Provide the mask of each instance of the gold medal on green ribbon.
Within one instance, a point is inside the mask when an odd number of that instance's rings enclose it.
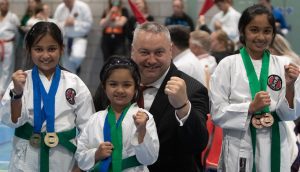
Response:
[[[52,148],[58,145],[59,139],[56,133],[54,132],[49,133],[47,132],[44,139],[44,142],[48,147]]]
[[[37,133],[33,133],[30,138],[30,145],[35,148],[39,148],[40,147],[41,139],[41,135]]]

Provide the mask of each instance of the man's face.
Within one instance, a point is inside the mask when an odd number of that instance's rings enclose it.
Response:
[[[63,0],[65,4],[68,8],[71,8],[73,5],[74,4],[74,0]]]
[[[150,84],[154,82],[160,78],[166,71],[169,67],[171,62],[172,54],[172,45],[170,41],[164,33],[155,33],[143,31],[139,31],[136,36],[133,42],[132,47],[132,58],[137,64],[139,66],[142,82],[145,85]]]
[[[224,12],[228,10],[229,6],[229,3],[225,2],[219,2],[217,3],[216,4],[216,5],[219,10]]]
[[[174,0],[173,3],[173,13],[178,16],[182,15],[183,13],[183,5],[181,1],[179,0]]]
[[[0,0],[0,10],[2,14],[4,14],[8,12],[9,6],[9,2],[6,0]]]

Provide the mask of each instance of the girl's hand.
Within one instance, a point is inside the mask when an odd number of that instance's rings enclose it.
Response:
[[[133,115],[134,122],[136,126],[137,130],[137,132],[142,132],[146,130],[146,124],[149,118],[147,114],[145,112],[139,111],[138,111],[136,115]]]
[[[100,143],[100,144],[96,152],[95,153],[95,159],[97,163],[100,160],[102,160],[110,156],[111,156],[113,150],[113,146],[111,142],[104,142]]]
[[[297,65],[290,63],[289,65],[285,65],[284,68],[285,68],[285,72],[286,86],[289,87],[293,86],[295,81],[296,81],[299,75],[300,71],[299,67]]]
[[[263,109],[265,107],[270,105],[271,104],[271,100],[268,92],[264,91],[259,91],[261,92],[256,93],[254,100],[250,103],[249,110],[248,110],[250,114],[252,114]]]
[[[18,95],[23,93],[24,88],[27,76],[27,73],[22,70],[17,70],[17,71],[13,73],[12,78],[14,86],[14,92]]]

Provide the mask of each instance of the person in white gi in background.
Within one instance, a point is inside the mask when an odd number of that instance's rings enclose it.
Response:
[[[62,59],[62,65],[71,72],[76,73],[80,66],[86,55],[87,43],[88,45],[87,38],[88,34],[92,26],[93,20],[90,7],[85,2],[78,0],[64,0],[64,2],[58,5],[55,11],[54,15],[54,19],[62,29],[64,34],[65,50],[64,55]]]
[[[4,124],[13,128],[16,128],[13,143],[13,150],[9,167],[9,171],[38,171],[45,172],[49,171],[62,172],[70,171],[78,168],[75,162],[74,154],[76,149],[75,143],[76,129],[81,133],[89,118],[94,112],[94,108],[91,95],[88,89],[81,79],[74,74],[64,70],[61,70],[58,64],[63,51],[63,37],[59,28],[56,24],[49,22],[39,22],[30,29],[25,38],[25,42],[27,54],[32,60],[35,65],[32,70],[25,71],[18,70],[12,74],[12,81],[7,89],[1,102],[0,111],[0,121]]]
[[[14,45],[14,41],[16,37],[17,32],[17,28],[20,26],[20,22],[16,14],[13,13],[9,11],[9,1],[7,0],[0,0],[0,100],[1,100],[4,94],[5,90],[9,84],[11,75],[14,69],[15,60]]]
[[[190,31],[187,26],[177,25],[169,25],[167,27],[170,33],[172,44],[172,59],[174,63],[177,68],[195,79],[204,85],[205,84],[204,71],[200,62],[197,58],[192,52],[189,47],[189,43]]]
[[[99,171],[104,172],[108,172],[111,166],[112,171],[141,172],[149,171],[146,165],[151,165],[158,159],[159,143],[156,127],[153,116],[146,110],[138,107],[136,101],[139,94],[139,86],[141,80],[138,67],[134,61],[130,58],[115,55],[110,57],[104,65],[100,74],[101,83],[110,102],[110,104],[105,110],[97,112],[90,118],[88,123],[82,134],[78,139],[78,147],[75,156],[78,161],[79,167],[84,170],[90,170],[94,167],[93,171]],[[115,134],[122,138],[115,139]],[[135,159],[133,162],[129,159]],[[101,163],[101,165],[94,165]]]
[[[240,49],[240,54],[231,55],[225,58],[220,62],[211,78],[210,89],[210,95],[212,106],[211,111],[213,122],[223,128],[223,137],[222,152],[219,164],[219,171],[225,171],[236,172],[240,171],[247,172],[280,172],[289,171],[293,161],[291,154],[292,150],[290,144],[295,144],[289,142],[289,131],[285,121],[289,121],[297,119],[300,115],[300,90],[299,67],[287,60],[289,59],[271,55],[267,49],[274,39],[276,32],[275,20],[271,12],[265,7],[261,5],[254,5],[249,7],[243,12],[238,26],[240,34],[240,40],[244,47]]]
[[[215,0],[214,3],[218,8],[221,11],[216,14],[215,14],[211,20],[209,25],[209,29],[213,32],[213,31],[221,29],[226,32],[230,39],[236,43],[238,42],[239,35],[238,34],[238,22],[241,15],[239,12],[232,7],[231,2],[230,0]]]
[[[203,72],[200,72],[205,75],[201,77],[204,78],[204,85],[208,88],[209,88],[208,85],[211,74],[213,73],[217,65],[215,57],[211,55],[210,54],[209,52],[211,48],[211,41],[209,33],[205,31],[197,30],[190,33],[189,46],[190,50],[194,53],[200,62],[201,65],[204,70]]]
[[[27,21],[26,26],[27,28],[28,26],[28,30],[35,24],[40,21],[44,21],[53,22],[55,23],[55,20],[51,18],[50,17],[50,10],[48,5],[43,3],[39,3],[39,5],[38,3],[34,10],[34,15]]]

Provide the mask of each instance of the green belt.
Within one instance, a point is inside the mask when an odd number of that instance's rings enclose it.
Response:
[[[67,131],[56,133],[59,139],[59,144],[68,150],[74,154],[77,148],[70,140],[76,137],[76,128],[74,128],[72,129]],[[50,149],[44,142],[44,138],[46,134],[47,133],[43,132],[41,133],[40,158],[40,172],[48,172],[49,170],[49,149]],[[33,133],[33,128],[29,123],[25,123],[24,125],[19,127],[15,129],[15,136],[27,140],[29,140]]]
[[[126,170],[125,169],[134,167],[139,166],[141,165],[140,161],[139,163],[135,155],[134,155],[132,156],[131,156],[122,160],[122,170]],[[99,168],[101,164],[101,161],[99,162],[95,165],[91,171],[94,172],[99,172]]]

